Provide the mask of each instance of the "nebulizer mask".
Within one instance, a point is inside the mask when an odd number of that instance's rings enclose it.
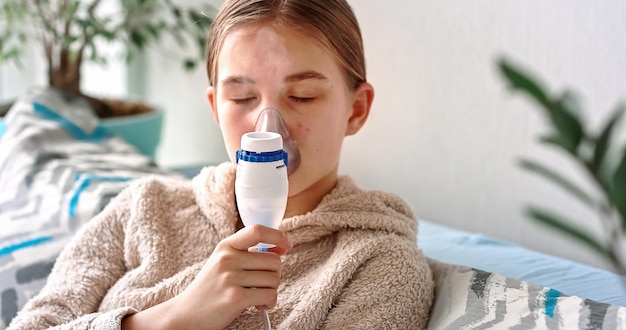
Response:
[[[300,156],[297,142],[292,138],[284,121],[279,111],[275,109],[265,109],[259,115],[256,122],[254,132],[244,133],[241,138],[241,149],[236,152],[237,171],[236,169],[235,192],[237,205],[243,224],[247,226],[258,224],[277,229],[282,221],[286,208],[288,193],[288,175],[298,168],[300,161]],[[271,329],[270,322],[266,306],[261,306],[260,310],[265,330]],[[260,243],[256,246],[257,252],[267,252],[273,245],[264,243]]]
[[[293,173],[298,167],[300,163],[300,156],[297,141],[292,138],[285,122],[279,111],[272,108],[262,110],[257,119],[254,130],[256,132],[274,132],[281,135],[283,143],[283,149],[288,155],[288,161],[287,170],[289,175]]]

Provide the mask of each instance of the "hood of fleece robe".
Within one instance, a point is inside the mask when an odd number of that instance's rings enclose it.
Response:
[[[295,245],[310,242],[344,229],[352,229],[381,231],[399,236],[416,243],[417,233],[417,222],[413,211],[409,205],[396,195],[379,191],[365,191],[356,186],[353,179],[348,176],[340,176],[337,184],[333,190],[325,196],[314,210],[305,214],[283,219],[279,229],[289,234]],[[193,179],[194,191],[197,203],[207,218],[218,221],[215,226],[220,235],[224,238],[236,231],[237,219],[237,213],[234,190],[236,171],[236,165],[227,161],[215,167],[204,168],[200,174]],[[232,216],[223,217],[224,213]],[[215,205],[220,209],[216,211]]]
[[[278,289],[278,304],[268,312],[277,329],[296,329],[345,328],[355,324],[367,324],[366,328],[381,327],[380,312],[387,317],[387,326],[401,324],[419,324],[427,318],[432,294],[428,264],[416,245],[417,222],[410,207],[400,198],[392,194],[376,191],[366,191],[357,187],[351,178],[342,175],[333,190],[327,194],[313,211],[284,219],[279,228],[292,238],[295,247],[282,257],[281,284]],[[236,168],[234,164],[225,163],[213,168],[206,168],[194,180],[194,191],[197,203],[220,235],[225,237],[234,232],[238,220],[235,203],[234,188]],[[258,318],[255,309],[251,307],[239,317],[227,328],[237,329],[258,327]],[[362,310],[376,311],[367,319],[357,311]],[[382,277],[387,284],[372,286],[372,283],[379,283]]]

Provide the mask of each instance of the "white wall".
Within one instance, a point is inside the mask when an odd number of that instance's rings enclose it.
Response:
[[[204,164],[214,164],[228,159],[219,128],[213,118],[210,106],[206,98],[206,90],[208,82],[204,63],[200,63],[199,67],[190,73],[182,69],[182,60],[186,54],[195,55],[197,51],[192,47],[182,48],[172,40],[166,40],[162,46],[156,46],[154,51],[145,56],[144,84],[138,95],[144,97],[151,103],[160,106],[165,113],[165,119],[161,144],[157,151],[157,162],[166,167],[177,167]],[[219,0],[177,0],[178,4],[186,5],[201,4],[209,4],[217,8],[223,2]]]
[[[626,43],[622,31],[626,30],[626,3],[619,0],[596,2],[564,0],[545,2],[511,1],[353,1],[352,5],[362,25],[368,62],[369,80],[375,84],[377,95],[369,123],[360,134],[347,140],[341,171],[352,174],[367,187],[395,191],[412,203],[418,215],[425,219],[510,240],[531,248],[602,267],[608,267],[597,256],[538,226],[521,213],[527,204],[543,206],[570,216],[592,231],[599,231],[594,214],[580,207],[576,201],[544,181],[518,168],[516,162],[521,157],[531,157],[575,177],[575,181],[584,184],[586,179],[560,153],[537,144],[537,138],[547,127],[537,108],[525,98],[509,93],[495,68],[495,57],[504,54],[536,72],[554,91],[573,86],[583,97],[583,104],[593,128],[597,126],[619,100],[626,100]]]
[[[561,237],[536,225],[522,214],[527,204],[545,206],[571,216],[594,232],[598,231],[593,214],[553,186],[517,167],[516,162],[520,157],[530,157],[552,165],[586,186],[584,178],[561,154],[537,144],[536,139],[547,127],[533,104],[518,95],[511,95],[495,69],[495,57],[504,54],[538,74],[556,91],[568,86],[580,91],[591,125],[596,128],[615,103],[626,96],[626,45],[622,33],[626,28],[626,4],[619,0],[596,2],[577,0],[561,0],[548,2],[504,1],[373,1],[351,0],[361,24],[368,62],[369,80],[376,86],[376,97],[371,118],[361,133],[346,140],[340,172],[353,174],[364,187],[393,191],[406,198],[422,218],[467,230],[476,231],[515,242],[527,247],[601,267],[608,267],[597,256]],[[149,60],[147,96],[166,108],[168,118],[158,159],[165,166],[218,162],[226,159],[219,132],[210,114],[210,108],[204,98],[206,79],[203,69],[188,75],[179,71],[178,62],[166,60],[164,55],[152,54]]]
[[[545,206],[571,216],[594,231],[598,231],[593,214],[550,184],[518,168],[515,162],[521,157],[530,157],[553,165],[586,186],[585,178],[560,154],[537,143],[536,139],[547,127],[535,106],[519,95],[511,95],[495,70],[494,59],[503,53],[539,74],[554,91],[571,86],[580,91],[591,125],[596,128],[617,101],[626,99],[626,44],[622,31],[626,31],[626,3],[620,0],[593,2],[578,0],[557,0],[545,2],[481,0],[417,1],[391,0],[383,1],[350,0],[361,23],[368,62],[368,78],[376,86],[376,98],[369,122],[359,134],[346,140],[340,172],[353,174],[364,187],[396,192],[407,199],[421,218],[506,239],[531,248],[601,267],[609,267],[588,251],[534,224],[521,213],[527,204]],[[157,161],[167,167],[219,162],[227,159],[221,138],[204,95],[207,83],[204,67],[190,73],[181,71],[177,48],[172,42],[144,57],[144,70],[129,70],[131,84],[126,86],[124,66],[117,66],[93,76],[106,84],[96,87],[94,80],[85,88],[119,93],[126,88],[166,110],[166,121]],[[1,76],[3,89],[18,90],[17,82],[27,85],[44,79],[29,77],[38,74],[43,78],[42,66],[33,65],[25,73]],[[205,3],[200,0],[177,0],[184,3]]]

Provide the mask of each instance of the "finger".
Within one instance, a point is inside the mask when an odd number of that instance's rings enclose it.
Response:
[[[267,306],[268,308],[272,308],[276,306],[277,300],[277,290],[270,288],[250,288],[246,289],[245,296],[245,300],[247,307],[254,306]]]
[[[269,271],[279,271],[281,267],[281,263],[280,258],[277,254],[273,253],[248,252],[246,255],[241,258],[240,269],[250,271],[258,270]]]
[[[275,245],[280,249],[285,250],[289,250],[293,245],[291,241],[286,234],[276,229],[256,224],[251,226],[247,226],[228,238],[227,237],[228,243],[232,248],[243,251],[247,251],[249,247],[254,246],[261,242]]]
[[[240,284],[242,287],[249,288],[261,289],[266,288],[273,289],[277,289],[280,283],[280,273],[276,272],[258,271],[248,271],[243,274],[240,280]]]

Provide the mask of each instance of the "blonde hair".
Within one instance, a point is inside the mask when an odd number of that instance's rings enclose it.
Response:
[[[227,0],[221,8],[211,28],[206,46],[207,62],[207,72],[210,86],[214,85],[217,79],[218,57],[225,39],[229,32],[236,28],[246,25],[261,24],[273,24],[295,30],[312,38],[334,55],[340,66],[344,69],[348,86],[354,89],[366,81],[366,72],[362,38],[357,20],[349,4],[344,0]]]

